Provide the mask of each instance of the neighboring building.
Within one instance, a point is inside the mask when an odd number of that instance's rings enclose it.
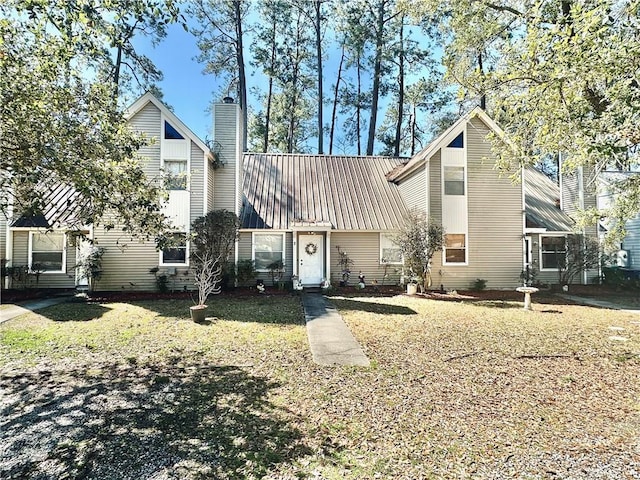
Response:
[[[459,289],[469,288],[478,278],[486,280],[487,288],[513,288],[521,283],[520,274],[529,265],[538,264],[551,268],[545,249],[555,237],[566,235],[571,229],[571,220],[558,208],[559,188],[536,170],[517,171],[520,183],[496,171],[488,133],[504,134],[479,107],[460,119],[412,159],[265,153],[242,153],[241,112],[237,103],[214,104],[213,152],[155,97],[147,93],[128,110],[131,127],[156,140],[140,152],[146,160],[145,169],[150,178],[164,177],[170,189],[166,212],[171,219],[176,236],[185,238],[193,220],[211,210],[224,208],[239,215],[242,224],[234,260],[252,259],[263,279],[268,280],[268,264],[280,260],[285,266],[285,281],[296,275],[304,286],[317,286],[325,279],[337,284],[342,279],[338,247],[351,258],[352,284],[361,272],[368,282],[397,282],[402,270],[402,259],[391,239],[408,211],[420,209],[446,228],[446,246],[433,260],[433,285]],[[75,267],[85,248],[58,212],[38,219],[13,218],[0,222],[1,249],[9,266],[47,264],[38,281],[40,286],[71,288],[86,281],[75,274]],[[159,251],[150,242],[141,242],[118,231],[86,227],[86,231],[99,247],[105,248],[102,277],[97,287],[102,290],[155,290],[157,274],[169,276],[169,289],[193,289],[187,241],[177,248]]]

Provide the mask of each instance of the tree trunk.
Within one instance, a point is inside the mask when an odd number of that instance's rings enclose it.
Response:
[[[318,94],[318,154],[323,154],[323,71],[322,56],[321,33],[321,6],[322,2],[320,0],[316,0],[315,3],[316,55],[317,53],[317,72]]]
[[[478,66],[480,75],[482,80],[480,96],[480,108],[486,111],[486,94],[484,84],[484,74],[483,65],[482,52],[478,52]]]
[[[115,61],[113,81],[114,85],[114,99],[117,100],[119,92],[119,83],[120,73],[122,62],[122,44],[119,43],[117,49],[116,61]]]
[[[343,43],[342,48],[341,57],[337,74],[337,78],[334,92],[334,96],[332,112],[330,134],[329,155],[333,155],[333,143],[334,139],[335,127],[337,112],[338,97],[339,91],[339,86],[341,81],[342,73],[342,69],[345,56],[345,47]]]
[[[401,134],[402,130],[404,99],[404,81],[405,77],[404,68],[404,58],[405,54],[404,49],[404,15],[401,20],[399,35],[400,48],[399,57],[399,64],[398,85],[399,89],[398,96],[396,129],[394,143],[394,156],[399,158],[400,152]]]
[[[246,85],[246,78],[244,57],[243,48],[243,35],[240,5],[241,0],[234,0],[234,9],[236,28],[237,42],[236,55],[239,72],[239,82],[238,89],[239,97],[239,102],[242,109],[242,123],[243,143],[242,147],[243,151],[247,151],[248,122],[247,121],[248,113]]]
[[[357,59],[357,87],[356,110],[356,123],[357,145],[357,154],[359,157],[362,153],[361,137],[360,133],[361,117],[361,98],[362,94],[361,79],[361,52],[359,49]]]
[[[414,103],[411,108],[412,108],[412,112],[410,120],[411,140],[411,149],[410,154],[412,158],[415,153],[416,141],[416,107],[415,103]]]
[[[272,26],[271,51],[269,73],[269,81],[265,119],[265,129],[263,139],[263,152],[265,153],[268,151],[269,141],[270,121],[273,92],[273,72],[275,67],[276,49],[276,30],[277,24],[275,16],[274,17]]]
[[[379,0],[376,21],[377,26],[376,33],[376,50],[374,64],[372,96],[367,147],[366,154],[373,155],[377,119],[377,115],[382,68],[383,31],[384,27],[384,1]]]

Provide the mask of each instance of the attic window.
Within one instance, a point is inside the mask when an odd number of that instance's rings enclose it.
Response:
[[[166,121],[164,123],[164,138],[166,139],[170,139],[181,140],[185,138],[170,124]]]
[[[464,148],[464,146],[463,133],[461,132],[448,146],[448,148]]]

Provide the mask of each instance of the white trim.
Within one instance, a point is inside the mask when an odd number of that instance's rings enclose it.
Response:
[[[477,117],[502,140],[509,145],[512,146],[502,129],[479,107],[475,107],[472,111],[461,117],[439,136],[426,147],[415,155],[411,159],[400,173],[391,180],[398,182],[410,174],[431,158],[438,150],[447,145],[460,133],[459,127],[464,124],[464,128],[466,131],[466,123]],[[467,139],[465,133],[465,150],[467,146]]]
[[[252,237],[251,248],[252,254],[251,258],[255,266],[255,249],[256,243],[255,239],[256,235],[272,235],[270,236],[280,235],[282,238],[282,262],[286,269],[286,233],[282,232],[266,230],[256,231],[252,232]],[[256,267],[256,271],[262,273],[270,271],[267,269],[260,269]]]
[[[157,107],[160,110],[161,114],[169,118],[173,126],[179,125],[181,130],[187,132],[187,136],[198,145],[201,150],[205,153],[205,159],[210,152],[210,150],[202,140],[196,135],[170,110],[158,99],[151,93],[148,92],[143,95],[131,105],[128,108],[125,113],[125,118],[129,120],[143,109],[147,103],[151,103]],[[164,138],[164,133],[162,131],[161,138]]]
[[[389,232],[379,232],[379,265],[383,265],[382,258],[383,260],[383,244],[382,239],[384,238],[388,240],[392,245],[395,245]],[[400,252],[401,260],[398,262],[386,262],[390,265],[404,265],[404,260],[401,251]],[[399,251],[400,249],[396,244],[396,247]]]
[[[67,270],[66,268],[67,256],[67,233],[58,229],[53,230],[39,229],[29,229],[28,248],[28,269],[30,273],[33,272],[32,267],[33,261],[32,257],[33,251],[33,235],[37,233],[46,235],[47,233],[62,234],[63,238],[62,257],[62,270],[50,270],[41,272],[41,274],[65,274]]]
[[[543,262],[542,237],[560,237],[565,238],[565,243],[566,241],[567,234],[557,233],[550,233],[540,234],[538,238],[538,252],[539,272],[558,272],[558,267],[548,268],[543,268]],[[566,258],[566,242],[565,244],[565,260]]]
[[[159,258],[158,265],[161,267],[189,267],[190,243],[187,239],[188,232],[180,231],[170,232],[171,234],[178,235],[185,235],[185,263],[163,263],[163,254],[164,250],[159,250]]]
[[[442,251],[442,266],[454,266],[452,267],[460,266],[469,266],[469,237],[468,232],[448,232],[452,235],[465,235],[465,248],[464,246],[465,262],[446,262],[446,232],[445,235],[445,240]],[[459,250],[459,248],[452,248],[452,250]]]

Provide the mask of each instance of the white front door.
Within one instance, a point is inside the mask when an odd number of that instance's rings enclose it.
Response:
[[[91,243],[77,236],[76,253],[76,262],[78,265],[82,264],[85,259],[91,252]],[[88,288],[89,284],[89,280],[82,268],[77,267],[75,273],[75,283],[77,288],[83,289]]]
[[[323,273],[324,269],[324,235],[302,235],[298,235],[298,276],[302,284],[307,286],[312,285],[319,286],[324,277]]]

